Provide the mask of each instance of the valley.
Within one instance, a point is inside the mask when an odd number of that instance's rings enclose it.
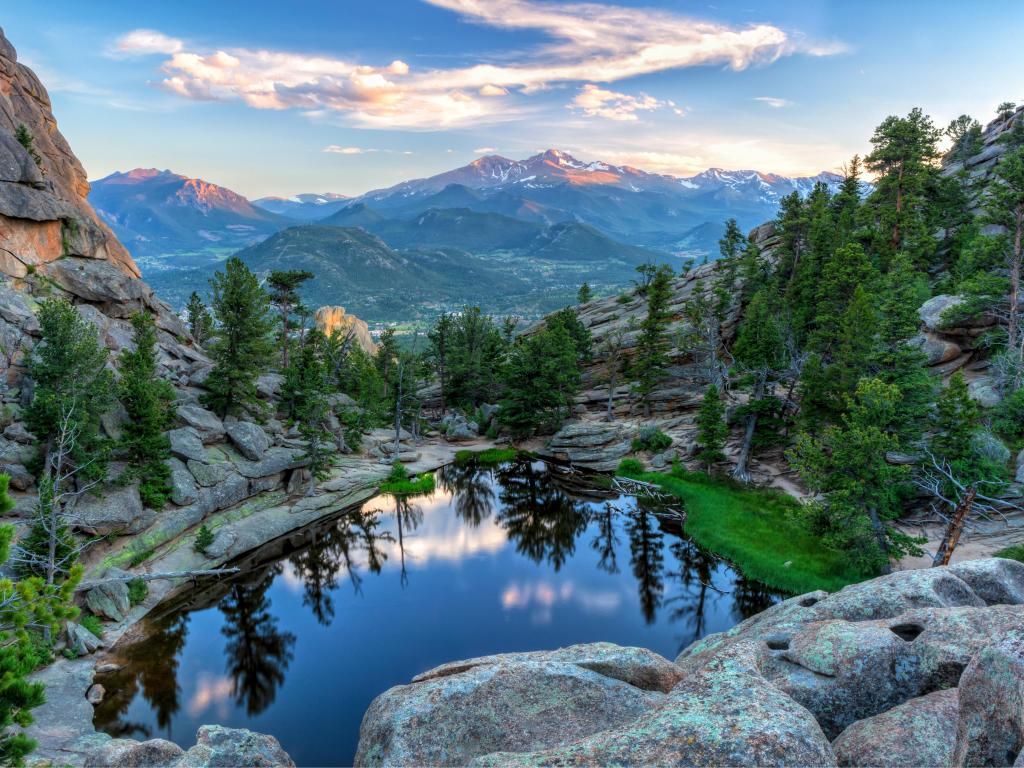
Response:
[[[633,284],[636,265],[665,262],[678,271],[686,264],[717,258],[724,219],[732,217],[749,228],[774,215],[782,198],[794,192],[805,196],[818,181],[834,189],[841,178],[834,173],[795,179],[757,172],[714,169],[683,179],[600,162],[585,163],[559,150],[547,150],[520,162],[491,154],[460,168],[350,198],[334,194],[263,198],[250,202],[228,189],[165,171],[138,169],[94,181],[89,199],[132,252],[148,280],[171,304],[182,307],[193,291],[207,295],[209,279],[226,257],[238,253],[257,270],[280,269],[291,259],[332,278],[319,281],[306,300],[313,305],[342,304],[373,323],[426,323],[439,313],[477,304],[489,312],[532,320],[570,303],[581,283],[586,282],[599,294],[611,294]],[[394,280],[382,291],[382,281],[371,277],[373,263],[389,265]],[[352,232],[334,232],[327,228],[362,229],[380,239],[374,243]],[[342,281],[337,270],[355,266]]]

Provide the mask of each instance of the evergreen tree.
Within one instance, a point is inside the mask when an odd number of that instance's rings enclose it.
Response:
[[[890,116],[879,125],[872,138],[873,150],[865,159],[865,166],[876,175],[875,188],[866,203],[876,219],[875,249],[883,257],[883,267],[898,250],[906,250],[919,266],[928,266],[934,251],[929,206],[929,192],[937,172],[935,163],[939,155],[937,147],[939,132],[920,109],[915,108],[905,118]]]
[[[389,396],[394,367],[400,352],[395,331],[391,328],[387,328],[381,334],[378,341],[375,364],[384,386],[383,394],[386,400]]]
[[[667,330],[670,321],[669,306],[671,298],[671,279],[673,275],[671,268],[662,265],[655,270],[646,290],[647,302],[647,313],[640,326],[640,332],[633,361],[632,375],[635,380],[634,392],[642,405],[645,417],[650,415],[650,396],[657,385],[665,377],[665,370],[670,362],[668,352],[670,347]]]
[[[825,259],[821,267],[811,335],[808,344],[810,349],[827,355],[839,337],[843,317],[859,286],[871,291],[877,280],[877,273],[860,244],[850,243],[837,249]]]
[[[448,355],[448,391],[445,396],[448,404],[475,408],[493,397],[508,344],[507,334],[503,335],[491,316],[482,314],[478,307],[467,307],[454,319]]]
[[[1002,243],[1004,255],[1001,273],[1006,276],[1007,290],[998,314],[1004,315],[1007,335],[1007,354],[1017,372],[1011,389],[1024,385],[1024,333],[1021,328],[1024,317],[1024,305],[1021,294],[1021,279],[1024,266],[1024,147],[1005,153],[996,168],[996,182],[989,187],[989,196],[985,204],[986,222],[1003,227],[1006,233]]]
[[[186,306],[186,319],[190,333],[197,344],[203,346],[213,333],[213,321],[207,308],[197,293],[193,291]]]
[[[47,638],[57,636],[63,621],[78,616],[73,602],[74,590],[81,577],[81,566],[74,568],[67,579],[58,584],[47,584],[39,577],[30,577],[15,581],[8,577],[0,578],[0,765],[22,765],[25,757],[34,749],[36,743],[21,731],[33,722],[31,711],[45,701],[43,684],[28,677],[36,668],[50,660]],[[14,526],[0,526],[0,566],[6,564],[10,555]],[[0,475],[0,513],[7,513],[15,506],[7,493],[8,477]]]
[[[899,450],[900,444],[894,426],[900,394],[897,388],[875,379],[865,379],[859,384],[855,396],[849,401],[841,424],[828,428],[820,439],[802,435],[787,456],[811,491],[822,496],[821,504],[804,507],[808,524],[830,546],[845,553],[855,567],[866,576],[890,571],[890,561],[907,554],[920,554],[917,541],[899,531],[890,523],[900,515],[902,495],[906,490],[908,467],[890,465],[886,460],[886,453]]]
[[[736,259],[740,254],[743,245],[746,241],[746,237],[742,233],[739,228],[735,218],[731,218],[726,221],[726,229],[724,235],[719,241],[719,245],[720,255],[722,259]]]
[[[438,317],[433,327],[428,333],[428,347],[427,356],[431,361],[437,373],[441,394],[441,404],[442,410],[447,409],[446,396],[448,389],[448,356],[454,322],[451,314],[445,312]]]
[[[705,391],[697,417],[696,422],[698,428],[696,440],[698,450],[696,454],[697,460],[710,472],[713,466],[726,458],[723,450],[728,433],[728,429],[725,420],[725,409],[718,389],[714,384],[710,384]]]
[[[285,271],[272,271],[267,280],[270,304],[277,310],[280,327],[280,345],[282,356],[282,367],[287,368],[289,360],[292,320],[294,313],[308,314],[308,310],[303,307],[298,291],[302,284],[314,277],[313,273],[305,270],[287,270]]]
[[[121,380],[119,384],[120,398],[128,416],[120,443],[128,461],[140,481],[140,494],[145,505],[155,509],[163,508],[171,492],[171,473],[166,461],[170,458],[170,442],[165,432],[173,426],[175,393],[171,383],[157,377],[156,330],[153,317],[143,311],[132,317],[134,349],[126,349],[121,355]]]
[[[952,161],[963,161],[981,151],[982,147],[982,125],[968,115],[964,114],[956,118],[949,123],[944,134],[950,139],[951,145],[946,154],[946,158]]]
[[[564,324],[548,323],[541,331],[516,339],[502,373],[505,394],[501,401],[500,419],[516,436],[527,436],[541,429],[555,431],[568,415],[580,381],[579,363],[580,355],[578,347]]]
[[[779,322],[779,314],[767,290],[763,289],[752,297],[732,351],[737,364],[753,381],[751,400],[737,412],[744,421],[744,433],[733,476],[744,483],[749,480],[748,464],[752,449],[760,415],[774,410],[778,407],[771,391],[772,383],[778,372],[785,365],[785,351],[782,328]]]
[[[29,374],[34,384],[33,399],[25,415],[26,427],[41,440],[44,457],[49,456],[63,427],[74,436],[74,444],[68,457],[73,467],[78,468],[83,479],[93,480],[104,476],[108,442],[100,434],[100,418],[112,402],[113,384],[112,375],[106,367],[108,352],[100,343],[95,326],[82,318],[71,304],[63,299],[49,299],[42,302],[38,315],[42,340],[34,347],[28,364]]]
[[[330,449],[331,435],[327,425],[331,407],[328,402],[329,387],[327,371],[322,358],[322,351],[326,341],[321,332],[314,329],[306,333],[285,374],[285,382],[282,388],[282,402],[288,402],[288,416],[297,424],[301,438],[307,442],[304,457],[308,463],[307,468],[311,475],[310,493],[314,491],[316,481],[326,479],[330,468],[333,453]]]
[[[42,157],[35,148],[34,143],[34,137],[24,124],[19,124],[15,132],[15,137],[18,142],[27,152],[38,167],[42,170]]]
[[[957,371],[951,378],[947,386],[942,392],[937,402],[934,417],[934,430],[931,440],[931,448],[937,457],[944,459],[956,468],[961,469],[972,459],[974,452],[972,441],[978,427],[979,408],[976,402],[970,398],[966,382],[961,371]]]
[[[269,315],[268,297],[260,286],[256,277],[238,257],[232,257],[227,261],[224,272],[217,272],[210,282],[213,296],[212,307],[217,323],[216,332],[208,349],[215,365],[206,381],[207,392],[202,397],[203,403],[222,417],[249,407],[259,410],[261,405],[255,386],[256,378],[267,369],[272,358],[273,348],[270,336],[272,325]]]
[[[586,304],[593,298],[593,294],[591,288],[587,282],[584,282],[580,287],[577,294],[577,304]]]

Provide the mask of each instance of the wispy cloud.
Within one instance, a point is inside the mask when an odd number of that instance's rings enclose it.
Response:
[[[794,102],[781,98],[766,96],[761,96],[757,97],[754,97],[753,100],[763,103],[772,108],[783,108],[793,106]]]
[[[497,149],[494,147],[480,147],[473,150],[474,153],[479,154],[492,154],[497,152]]]
[[[325,153],[348,155],[355,155],[378,152],[378,149],[349,146],[329,145],[321,151]]]
[[[671,100],[660,100],[643,93],[637,96],[617,92],[589,83],[584,85],[574,99],[567,106],[572,109],[581,110],[583,114],[589,117],[597,117],[620,121],[637,121],[637,111],[651,111],[663,108],[671,108],[680,116],[684,113]]]
[[[537,30],[550,41],[522,55],[516,63],[481,63],[469,66],[414,71],[400,59],[383,66],[366,65],[353,60],[293,52],[251,49],[205,50],[154,30],[135,30],[118,39],[113,50],[119,55],[164,54],[162,87],[185,98],[200,100],[240,99],[251,107],[262,109],[299,109],[307,113],[332,112],[345,114],[354,125],[382,128],[435,129],[504,117],[515,111],[517,99],[552,86],[576,83],[607,84],[644,74],[705,65],[718,65],[740,70],[795,54],[825,56],[845,50],[840,43],[815,44],[770,24],[734,26],[700,20],[661,10],[586,3],[555,4],[538,0],[425,0],[430,4],[455,12],[468,21],[497,28]],[[594,85],[579,109],[611,119],[635,119],[635,112],[650,109],[651,97],[621,94],[598,105],[593,101],[605,90]]]

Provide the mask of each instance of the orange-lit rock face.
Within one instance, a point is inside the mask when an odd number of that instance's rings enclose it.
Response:
[[[109,260],[124,272],[137,278],[141,275],[129,253],[97,216],[85,199],[89,189],[85,170],[58,129],[46,90],[34,72],[17,61],[16,51],[0,30],[0,133],[12,135],[23,124],[33,136],[33,148],[40,156],[40,167],[44,180],[24,178],[6,178],[0,181],[0,213],[4,218],[0,226],[0,246],[8,252],[0,268],[20,271],[15,262],[30,264],[49,262],[62,256],[62,226],[69,229],[71,255]],[[61,221],[74,222],[70,228]]]
[[[377,348],[366,323],[354,315],[346,314],[344,307],[336,306],[325,306],[317,309],[315,316],[316,327],[326,335],[330,335],[335,330],[345,334],[351,329],[357,342],[368,354],[376,354]]]
[[[51,221],[39,222],[22,219],[13,219],[0,214],[0,271],[12,277],[21,278],[27,274],[27,267],[56,260],[63,255],[63,248],[60,221]]]

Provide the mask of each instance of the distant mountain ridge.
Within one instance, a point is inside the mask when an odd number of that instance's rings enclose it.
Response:
[[[290,220],[254,205],[245,197],[229,189],[198,178],[191,178],[170,171],[150,168],[114,173],[92,183],[89,200],[99,215],[113,230],[134,255],[145,263],[145,257],[183,251],[215,247],[237,249],[258,241],[288,225]]]
[[[296,220],[311,221],[321,220],[349,204],[352,197],[338,193],[304,193],[288,197],[271,196],[259,198],[252,201],[253,205],[276,214],[282,215]]]

